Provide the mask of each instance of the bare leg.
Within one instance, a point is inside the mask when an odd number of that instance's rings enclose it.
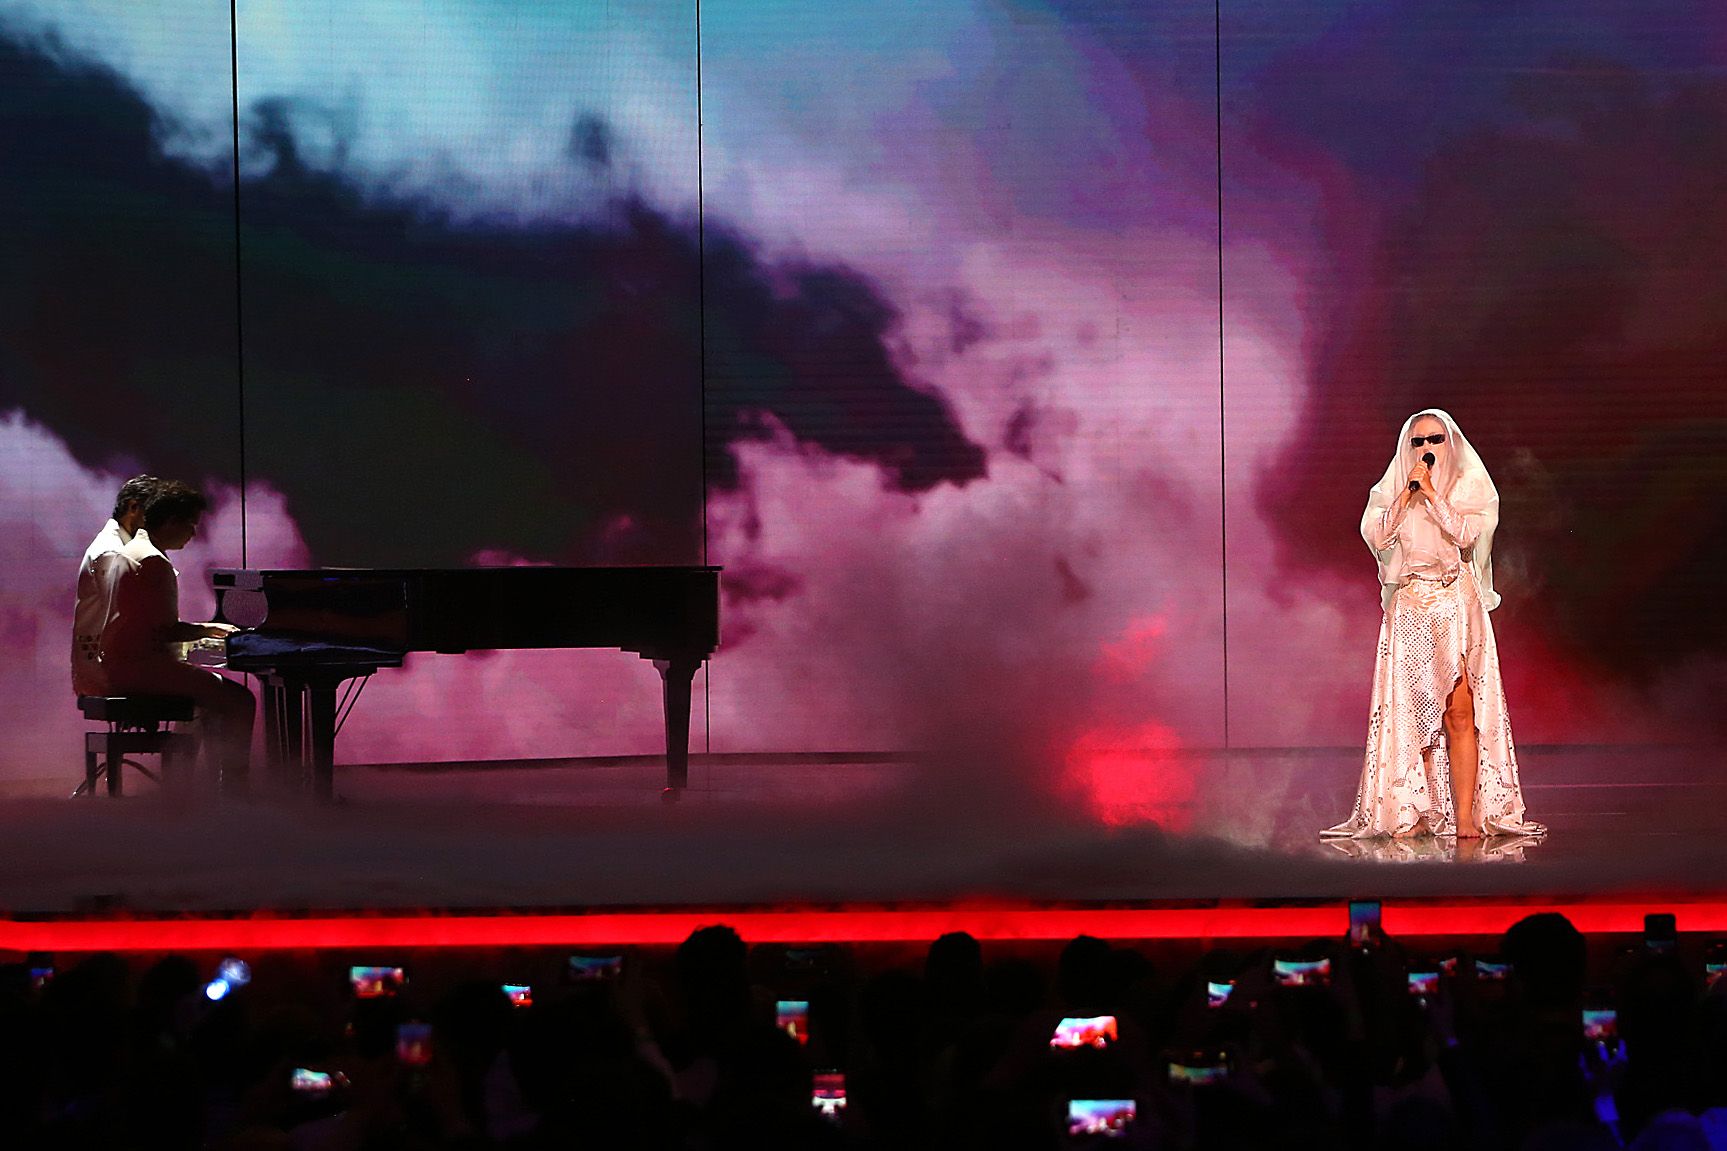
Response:
[[[1461,675],[1448,698],[1443,718],[1446,734],[1457,835],[1461,838],[1477,838],[1481,835],[1476,808],[1476,793],[1478,766],[1478,745],[1473,708],[1473,701],[1466,674]]]

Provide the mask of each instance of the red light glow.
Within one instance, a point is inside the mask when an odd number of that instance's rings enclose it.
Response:
[[[1106,939],[1133,940],[1179,939],[1200,940],[1342,937],[1347,921],[1345,902],[1306,905],[1173,907],[1058,907],[979,903],[905,909],[872,907],[608,911],[589,914],[383,914],[292,918],[217,918],[0,921],[0,951],[91,952],[219,951],[232,953],[300,949],[473,948],[517,946],[589,947],[675,945],[700,926],[726,922],[752,943],[848,943],[929,941],[947,932],[964,931],[981,940],[1065,940],[1083,933]],[[1387,933],[1396,937],[1498,935],[1524,915],[1558,911],[1586,934],[1642,932],[1644,914],[1653,908],[1675,912],[1680,932],[1727,932],[1727,901],[1615,900],[1596,901],[1470,901],[1386,904],[1382,921]]]
[[[1094,729],[1078,737],[1065,757],[1069,777],[1085,797],[1088,809],[1107,827],[1152,823],[1173,831],[1185,830],[1191,821],[1196,785],[1192,772],[1175,762],[1180,740],[1171,729],[1152,720],[1127,727]]]

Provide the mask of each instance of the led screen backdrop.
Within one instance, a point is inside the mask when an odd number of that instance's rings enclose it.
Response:
[[[1196,754],[1219,747],[1344,747],[1360,742],[1378,611],[1372,564],[1354,527],[1404,415],[1429,403],[1451,409],[1492,468],[1503,495],[1496,615],[1516,730],[1524,744],[1699,741],[1718,733],[1725,617],[1715,606],[1727,418],[1722,352],[1727,16],[1708,3],[891,3],[663,2],[568,4],[245,3],[219,4],[0,4],[0,208],[10,223],[0,286],[0,488],[5,492],[8,779],[50,776],[78,737],[64,669],[72,567],[124,476],[143,469],[201,481],[217,497],[208,532],[180,563],[193,613],[212,565],[305,565],[717,562],[726,566],[725,648],[698,683],[697,750],[932,749],[944,770],[1078,803],[1108,821],[1153,817],[1227,778]],[[342,737],[347,761],[528,757],[653,751],[659,731],[653,670],[616,652],[430,656],[373,683]]]

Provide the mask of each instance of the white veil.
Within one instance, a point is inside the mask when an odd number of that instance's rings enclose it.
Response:
[[[1451,450],[1432,478],[1434,488],[1458,514],[1476,517],[1481,527],[1472,548],[1463,550],[1463,558],[1473,566],[1485,609],[1496,609],[1502,598],[1492,589],[1491,549],[1498,518],[1499,494],[1486,468],[1451,416],[1441,409],[1427,408],[1413,414],[1403,423],[1390,465],[1372,489],[1361,525],[1363,537],[1372,549],[1380,516],[1407,489],[1409,465],[1406,447],[1414,421],[1424,416],[1432,416],[1445,424]],[[1402,553],[1396,546],[1376,552],[1381,584],[1390,587],[1402,582]]]

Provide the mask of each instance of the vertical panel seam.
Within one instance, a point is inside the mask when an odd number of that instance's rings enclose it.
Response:
[[[237,0],[230,0],[230,77],[231,81],[233,213],[234,217],[234,264],[237,410],[239,427],[237,440],[238,448],[241,551],[241,567],[248,566],[247,496],[248,478],[246,447],[246,430],[241,245],[240,131],[238,101],[237,36]]]
[[[698,362],[701,500],[702,565],[710,564],[708,513],[708,431],[705,269],[705,183],[704,160],[705,134],[703,88],[703,61],[701,0],[694,0],[695,31],[697,150],[698,302]],[[712,688],[711,659],[704,659],[703,724],[704,751],[712,753]]]
[[[1230,742],[1229,626],[1228,621],[1228,505],[1227,448],[1225,398],[1225,351],[1223,161],[1221,15],[1221,0],[1214,0],[1214,51],[1217,259],[1219,378],[1218,404],[1219,426],[1221,607],[1222,641],[1222,729],[1224,750],[1229,750]]]

